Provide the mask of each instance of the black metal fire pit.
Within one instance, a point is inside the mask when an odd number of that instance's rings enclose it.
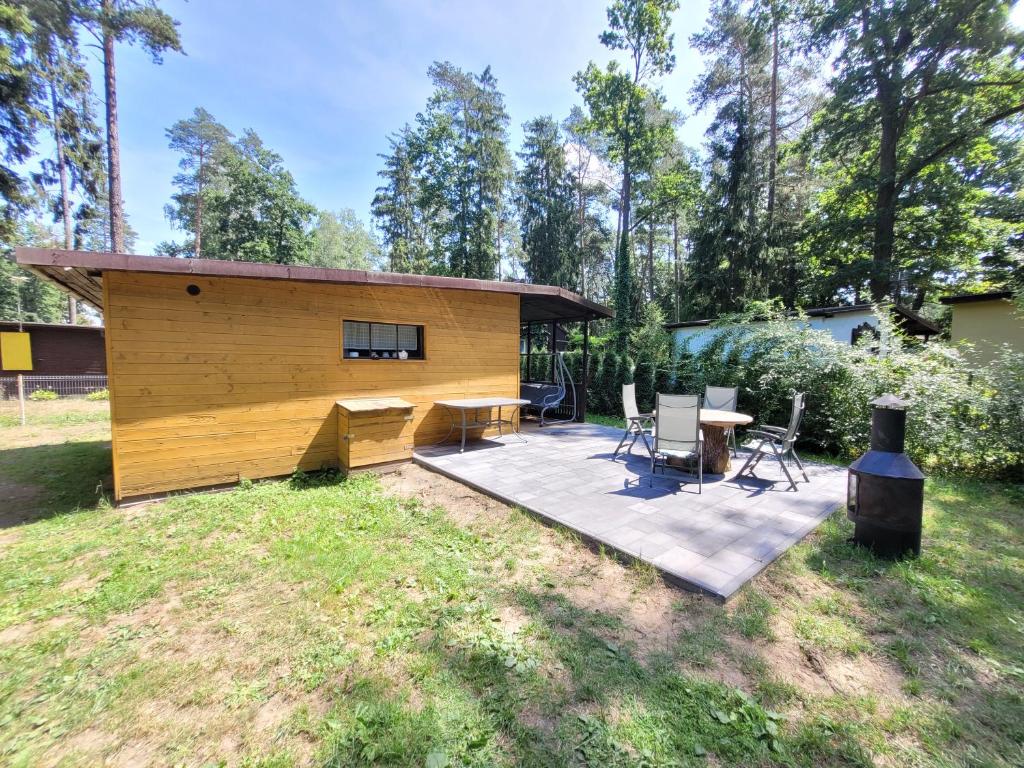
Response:
[[[849,467],[848,518],[855,523],[853,543],[871,548],[878,556],[899,557],[911,550],[916,556],[920,554],[923,507],[924,475],[904,452],[907,403],[892,395],[885,395],[871,402],[872,410],[871,449]]]

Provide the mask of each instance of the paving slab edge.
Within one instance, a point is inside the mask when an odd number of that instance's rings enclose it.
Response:
[[[428,458],[414,454],[413,461],[417,465],[467,486],[480,493],[510,506],[521,508],[548,526],[570,531],[594,549],[602,548],[606,551],[613,551],[619,558],[631,563],[645,563],[656,569],[666,581],[687,591],[707,595],[720,604],[726,603],[742,586],[736,588],[727,594],[723,594],[698,582],[686,579],[645,560],[628,551],[605,542],[595,536],[570,526],[530,506],[528,502],[522,502],[466,479],[451,471],[431,463]],[[771,564],[770,562],[765,564],[756,573]]]

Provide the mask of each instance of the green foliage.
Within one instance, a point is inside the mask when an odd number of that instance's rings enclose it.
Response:
[[[1017,117],[1024,108],[1023,34],[1008,22],[1010,1],[943,0],[932,3],[892,3],[874,0],[860,7],[850,3],[811,3],[807,17],[808,40],[822,49],[838,50],[826,104],[815,119],[814,132],[825,170],[838,172],[838,182],[828,192],[826,216],[819,223],[839,244],[859,240],[865,247],[848,254],[855,279],[868,275],[873,299],[900,295],[899,279],[910,279],[914,290],[928,290],[937,274],[954,274],[971,265],[983,235],[974,219],[978,192],[989,184],[982,172],[1006,128],[1020,135]]]
[[[702,391],[706,384],[740,386],[740,409],[753,415],[758,423],[784,424],[788,417],[790,392],[805,391],[809,397],[800,439],[815,450],[851,457],[866,449],[870,422],[869,400],[888,391],[909,399],[907,451],[924,469],[987,476],[1018,476],[1024,466],[1024,446],[1019,429],[1022,413],[1019,399],[1021,355],[1007,352],[995,364],[974,372],[958,353],[938,344],[907,346],[892,327],[884,323],[882,355],[867,347],[851,347],[834,341],[827,333],[797,328],[788,323],[770,322],[726,328],[710,345],[694,354],[683,348],[678,364],[676,391]]]
[[[446,62],[436,62],[427,70],[435,89],[424,112],[417,115],[415,129],[408,126],[391,138],[391,153],[384,155],[385,167],[379,174],[385,182],[375,194],[372,210],[382,232],[392,268],[398,271],[430,272],[492,280],[498,273],[501,261],[501,235],[511,212],[506,200],[512,172],[507,133],[509,119],[497,81],[488,66],[477,76]]]
[[[51,401],[59,399],[59,396],[57,392],[51,390],[41,389],[36,389],[28,397],[28,399],[36,402],[47,401]]]
[[[576,290],[580,289],[581,266],[578,262],[579,252],[577,244],[579,226],[575,208],[576,196],[566,158],[565,148],[559,125],[550,117],[541,117],[524,124],[524,148],[519,154],[522,165],[517,177],[518,201],[526,274],[532,282],[558,286]]]
[[[285,264],[304,263],[310,248],[309,226],[316,209],[298,195],[292,175],[284,167],[282,157],[266,147],[256,133],[248,129],[222,158],[223,172],[211,191],[205,207],[203,253],[204,257]]]
[[[593,61],[573,79],[589,111],[588,126],[608,139],[608,157],[622,165],[622,186],[620,204],[620,234],[614,262],[613,303],[617,312],[614,322],[616,344],[623,350],[637,318],[631,243],[631,210],[633,182],[639,174],[649,172],[657,158],[671,142],[673,126],[660,111],[665,97],[650,84],[653,79],[670,73],[674,69],[673,35],[669,33],[671,15],[679,6],[677,0],[615,0],[607,10],[609,29],[602,34],[601,41],[608,49],[626,51],[632,69],[622,69],[617,61],[609,62],[603,71]]]
[[[331,268],[367,270],[378,268],[381,259],[379,245],[352,209],[347,208],[335,213],[325,210],[318,213],[316,223],[312,231],[309,252],[303,262],[315,266]]]
[[[18,4],[4,3],[0,6],[0,81],[3,85],[3,97],[0,101],[0,183],[0,240],[9,237],[17,217],[28,205],[26,183],[17,167],[30,157],[41,115],[36,91],[37,81],[30,54],[29,36],[32,30],[32,24],[28,9]]]
[[[165,205],[165,211],[172,224],[191,233],[193,255],[197,258],[203,257],[202,246],[204,228],[210,228],[210,221],[203,222],[203,210],[213,193],[212,186],[224,178],[224,160],[232,150],[230,142],[233,135],[226,127],[222,125],[205,109],[197,107],[190,118],[178,121],[166,131],[170,149],[182,155],[178,165],[181,170],[172,181],[177,190],[172,197],[172,204]]]
[[[91,402],[100,401],[109,401],[109,390],[105,388],[89,392],[85,397],[86,400]]]
[[[67,304],[64,294],[50,283],[16,265],[12,259],[0,255],[0,320],[57,323],[64,321]],[[16,225],[12,244],[56,248],[57,244],[52,234],[44,224],[35,219],[22,218]]]

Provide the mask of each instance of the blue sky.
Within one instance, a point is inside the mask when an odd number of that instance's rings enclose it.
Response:
[[[510,1],[312,0],[291,3],[268,0],[166,0],[161,5],[178,20],[186,55],[167,55],[162,65],[153,65],[144,53],[125,46],[118,47],[119,93],[123,188],[129,220],[140,236],[135,251],[149,254],[158,241],[183,235],[172,230],[163,214],[178,159],[167,147],[164,129],[202,105],[236,133],[251,127],[283,158],[304,197],[324,209],[353,208],[366,222],[388,136],[422,109],[431,89],[425,73],[432,60],[445,59],[476,72],[491,64],[510,112],[513,151],[519,148],[522,122],[545,113],[561,119],[578,100],[571,77],[591,59],[604,63],[610,56],[597,40],[606,23],[605,1],[537,0]],[[688,49],[688,37],[703,25],[708,0],[684,0],[674,22],[678,68],[662,83],[671,106],[690,112],[687,92],[701,68],[699,57]],[[699,146],[708,116],[689,118],[682,130],[683,141]]]

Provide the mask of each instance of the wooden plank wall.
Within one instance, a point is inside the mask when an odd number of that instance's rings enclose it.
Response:
[[[400,286],[351,286],[282,281],[108,272],[104,275],[106,331],[113,431],[115,491],[117,499],[278,475],[338,464],[336,400],[349,397],[398,396],[416,404],[413,428],[417,446],[441,440],[450,423],[445,411],[432,405],[436,399],[484,396],[519,396],[519,296],[508,294]],[[345,360],[340,352],[342,319],[423,324],[427,359],[421,361]],[[190,283],[200,287],[198,297],[185,292]]]

